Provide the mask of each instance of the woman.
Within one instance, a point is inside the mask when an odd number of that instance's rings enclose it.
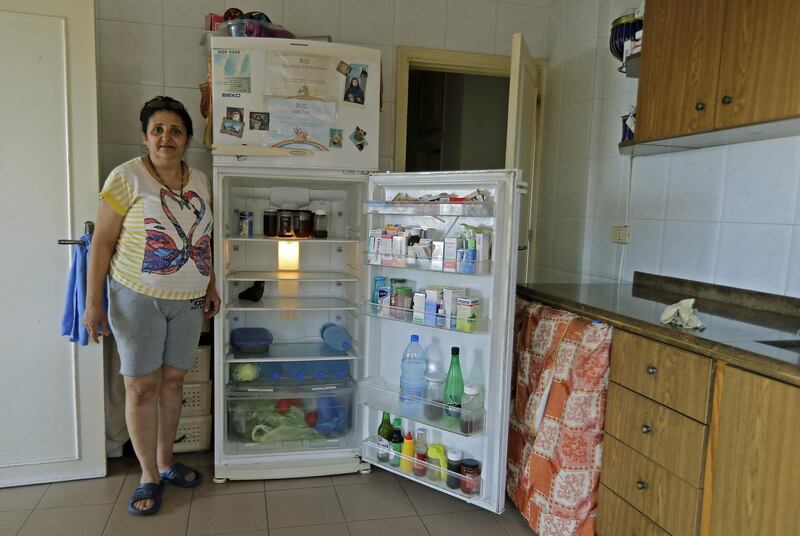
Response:
[[[364,105],[364,94],[363,90],[360,86],[358,78],[354,77],[350,80],[350,84],[347,89],[344,97],[346,101],[353,103]]]
[[[193,133],[191,118],[181,103],[169,97],[158,96],[145,103],[139,115],[147,154],[122,164],[111,172],[100,194],[100,203],[89,259],[86,312],[82,320],[94,342],[98,342],[98,325],[104,335],[109,335],[109,325],[117,342],[126,391],[126,423],[142,472],[140,485],[129,500],[128,511],[135,515],[149,515],[158,512],[165,481],[183,488],[200,485],[202,474],[172,460],[172,449],[182,405],[184,375],[192,368],[203,319],[212,317],[218,311],[220,299],[216,290],[211,253],[212,214],[210,189],[207,177],[200,171],[192,169],[182,160]],[[108,274],[108,319],[103,308],[103,289]]]

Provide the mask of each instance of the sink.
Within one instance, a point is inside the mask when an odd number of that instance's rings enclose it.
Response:
[[[756,341],[759,343],[768,345],[800,354],[800,338],[795,340],[782,340],[760,341]]]

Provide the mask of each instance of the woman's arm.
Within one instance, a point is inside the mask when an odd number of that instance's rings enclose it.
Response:
[[[219,313],[221,299],[216,289],[215,282],[215,273],[213,267],[211,268],[208,286],[207,288],[206,299],[204,306],[204,318],[208,319]]]
[[[109,335],[110,332],[106,315],[103,304],[104,283],[109,269],[111,259],[116,247],[121,230],[123,220],[123,216],[118,213],[105,201],[101,199],[98,211],[95,228],[92,239],[88,264],[86,307],[82,321],[90,336],[95,342],[99,342],[98,324],[102,329],[102,335]]]

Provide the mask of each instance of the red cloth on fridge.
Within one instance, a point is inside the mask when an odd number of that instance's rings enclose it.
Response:
[[[602,454],[603,424],[612,327],[540,304],[517,300],[515,328],[514,375],[515,382],[509,434],[507,492],[531,527],[540,536],[594,536],[596,499]]]

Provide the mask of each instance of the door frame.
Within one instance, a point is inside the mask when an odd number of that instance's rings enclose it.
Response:
[[[409,71],[414,70],[422,70],[510,78],[511,64],[511,55],[497,55],[412,47],[396,47],[395,66],[395,124],[393,162],[393,172],[405,172],[407,125]],[[528,280],[532,274],[537,252],[535,246],[537,221],[535,217],[538,213],[539,205],[539,187],[541,178],[541,163],[544,101],[548,60],[540,58],[534,59],[538,73],[538,93],[536,119],[535,159],[533,177],[523,177],[531,194],[531,204],[526,209],[530,211],[530,231],[532,235],[529,240]]]

